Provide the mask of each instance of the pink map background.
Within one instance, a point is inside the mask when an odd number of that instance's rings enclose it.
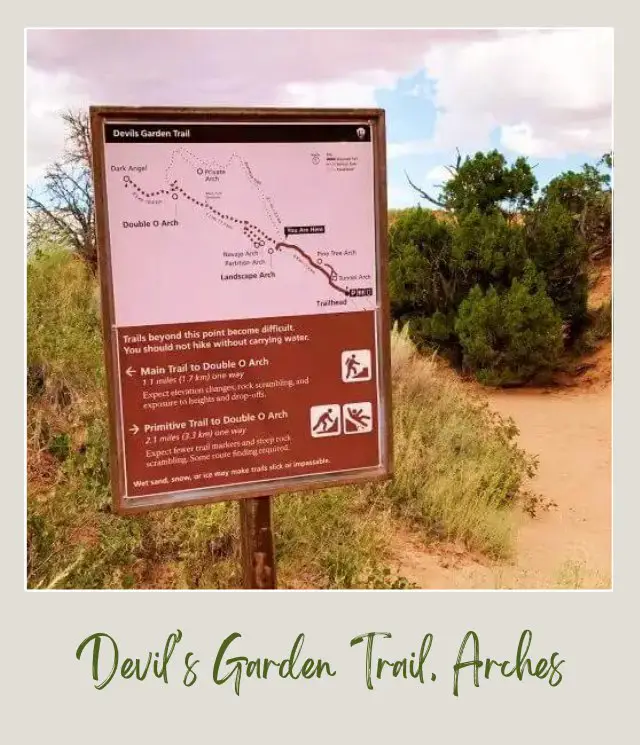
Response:
[[[115,143],[106,145],[107,199],[117,326],[122,326],[344,312],[375,308],[375,224],[372,143],[328,143],[173,144],[157,143]],[[374,297],[350,298],[346,306],[317,306],[316,300],[343,300],[345,296],[329,286],[326,276],[308,266],[290,250],[268,254],[265,246],[258,257],[269,259],[264,266],[227,267],[221,252],[253,249],[238,223],[232,231],[207,218],[207,210],[185,199],[162,195],[160,204],[147,204],[134,197],[134,189],[124,187],[123,175],[128,176],[149,194],[168,187],[174,178],[187,193],[204,202],[206,192],[221,191],[224,197],[209,202],[219,210],[254,224],[277,241],[292,241],[315,259],[317,249],[356,249],[357,256],[327,259],[340,275],[371,274],[371,280],[337,282],[344,286],[374,286]],[[325,154],[359,157],[355,171],[338,173],[326,170]],[[326,225],[325,235],[284,235],[284,225]],[[219,183],[205,183],[194,166],[215,168],[231,161]],[[220,274],[273,271],[277,274],[275,279],[220,280]],[[168,220],[179,219],[180,227],[122,228],[122,222]],[[270,196],[283,224],[276,228],[265,210],[265,195]],[[148,165],[144,173],[111,170],[122,165]],[[254,186],[240,160],[231,158],[236,152],[248,163],[252,174],[260,183]],[[320,164],[313,165],[311,153],[320,154]]]

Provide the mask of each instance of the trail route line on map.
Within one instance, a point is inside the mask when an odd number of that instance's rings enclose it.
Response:
[[[271,144],[254,143],[228,144],[192,143],[188,148],[167,143],[109,143],[107,153],[111,260],[119,325],[171,324],[180,317],[191,321],[371,311],[377,309],[377,271],[373,155],[366,145],[340,142],[322,145],[295,142]],[[175,301],[171,307],[163,300],[169,292]]]
[[[219,222],[228,226],[232,223],[237,223],[243,225],[243,232],[250,240],[257,249],[268,243],[273,244],[273,248],[268,251],[280,251],[287,249],[297,252],[313,269],[322,273],[332,288],[348,297],[350,290],[337,284],[337,273],[331,265],[323,264],[321,260],[315,260],[299,246],[283,241],[278,241],[257,226],[247,220],[224,213],[216,209],[211,205],[198,199],[184,190],[179,184],[178,180],[169,180],[169,189],[161,189],[154,191],[146,191],[129,176],[125,175],[123,181],[126,189],[130,186],[138,195],[148,199],[153,199],[157,197],[170,196],[175,200],[182,198],[209,212]],[[225,166],[235,159],[240,162],[248,180],[256,182],[242,158],[235,151]],[[169,172],[174,163],[174,158],[180,151],[175,149],[166,170],[167,181],[170,179]],[[266,197],[260,188],[260,194],[268,216],[273,220],[270,209],[266,207]],[[226,167],[216,161],[210,161],[222,168]],[[191,152],[185,151],[195,158]]]

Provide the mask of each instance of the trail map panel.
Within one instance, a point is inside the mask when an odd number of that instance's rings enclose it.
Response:
[[[256,114],[216,117],[215,112],[153,112],[97,109],[92,111],[97,205],[111,403],[114,497],[120,511],[255,495],[389,476],[388,341],[380,225],[380,152],[384,153],[381,112],[282,114],[272,120]]]

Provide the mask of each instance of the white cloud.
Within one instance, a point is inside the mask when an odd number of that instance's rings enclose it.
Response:
[[[375,106],[375,90],[394,87],[400,76],[418,72],[424,64],[434,86],[438,114],[434,138],[389,143],[387,150],[389,159],[461,147],[462,151],[487,148],[491,132],[498,128],[503,148],[536,157],[578,152],[601,154],[611,145],[612,32],[600,29],[529,31],[455,30],[189,30],[30,30],[28,34],[27,110],[28,176],[30,182],[60,151],[64,135],[57,112],[63,108],[105,103],[129,105],[208,105]],[[409,92],[420,96],[422,85]]]
[[[409,140],[411,141],[389,143],[387,146],[387,158],[392,159],[409,155],[424,154],[433,151],[433,142],[429,140]]]
[[[394,85],[399,76],[419,68],[425,51],[433,43],[446,43],[446,36],[441,32],[416,29],[389,33],[385,30],[283,30],[60,29],[56,30],[34,29],[27,32],[28,89],[27,94],[28,163],[30,177],[44,164],[59,155],[63,131],[56,113],[59,109],[86,104],[249,106],[294,105],[303,106],[371,106],[375,104],[374,89]]]
[[[284,86],[279,103],[284,106],[317,107],[340,107],[344,106],[365,107],[375,107],[374,88],[371,86],[364,85],[348,80],[342,81],[330,81],[322,83],[289,83]]]
[[[370,71],[365,73],[353,74],[347,78],[315,82],[290,82],[282,86],[279,99],[280,105],[287,106],[316,107],[376,107],[375,91],[384,88],[391,88],[397,83],[397,76],[384,71]]]
[[[28,160],[31,171],[60,154],[60,133],[54,110],[77,104],[244,106],[297,105],[322,106],[373,106],[375,88],[394,86],[399,77],[419,70],[426,51],[432,47],[458,44],[465,40],[493,38],[498,32],[490,30],[457,29],[327,29],[30,29],[27,34],[27,58],[30,74],[41,76],[40,90],[28,90]],[[33,111],[41,106],[43,97],[49,115],[40,117]],[[67,75],[68,84],[61,86],[58,79]],[[36,144],[32,136],[34,131],[40,142]]]
[[[49,74],[28,68],[26,77],[27,99],[26,110],[27,138],[29,146],[29,157],[27,173],[27,182],[32,183],[37,181],[46,165],[51,160],[52,155],[60,152],[64,143],[64,127],[59,115],[60,111],[66,108],[87,104],[82,95],[73,90],[77,82],[73,76],[64,72]]]
[[[435,103],[439,110],[434,137],[436,148],[449,149],[458,145],[466,150],[488,147],[492,130],[500,128],[502,146],[517,153],[546,157],[573,152],[584,152],[597,155],[610,147],[613,58],[613,36],[610,29],[587,28],[576,30],[546,30],[505,36],[487,41],[445,46],[431,50],[426,56],[427,75],[435,79]]]
[[[537,136],[532,126],[525,122],[509,126],[501,126],[500,141],[504,148],[531,157],[558,157],[570,152],[590,152],[595,155],[599,155],[611,148],[611,135],[610,128],[604,121],[602,127],[592,129],[588,127],[560,128],[555,129],[552,137]]]
[[[438,165],[433,168],[428,172],[426,176],[426,180],[431,183],[443,183],[449,180],[452,176],[451,172],[443,165]]]

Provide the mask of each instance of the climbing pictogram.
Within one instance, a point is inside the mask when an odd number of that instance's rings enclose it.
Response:
[[[371,352],[366,348],[361,350],[349,350],[343,351],[341,356],[342,372],[342,381],[347,383],[354,382],[368,381],[372,379],[371,362]]]
[[[340,406],[337,404],[326,404],[328,405],[312,406],[310,410],[310,424],[312,437],[322,437],[333,436],[341,434]]]

